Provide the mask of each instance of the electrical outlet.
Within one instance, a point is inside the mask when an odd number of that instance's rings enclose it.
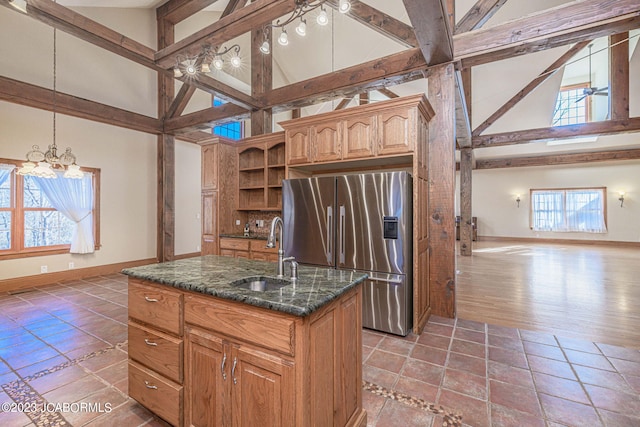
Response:
[[[201,214],[199,213],[196,214],[196,219],[200,219],[201,218]]]
[[[198,253],[201,249],[200,245],[197,245],[196,247],[196,251],[198,251]]]
[[[258,220],[258,227],[264,227],[264,220]]]
[[[235,222],[236,226],[240,226],[241,225],[241,221],[238,219],[236,219]]]
[[[47,273],[48,271],[48,266],[46,265],[42,265],[40,268],[40,272],[43,273]]]
[[[70,269],[74,269],[75,268],[74,263],[75,262],[69,262],[68,264],[68,268]]]

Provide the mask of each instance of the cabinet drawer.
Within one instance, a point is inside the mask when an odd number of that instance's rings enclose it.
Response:
[[[250,248],[252,252],[256,252],[273,253],[277,255],[277,248],[268,248],[266,247],[267,241],[265,240],[251,240],[250,243]]]
[[[293,319],[278,313],[264,311],[258,308],[248,309],[240,303],[235,304],[212,297],[211,298],[189,295],[185,298],[185,322],[200,326],[210,330],[216,331],[241,341],[248,342],[261,347],[277,351],[284,354],[294,356],[294,345],[295,323]]]
[[[130,317],[144,323],[152,325],[156,328],[182,336],[182,303],[183,297],[180,292],[162,289],[158,286],[151,286],[144,284],[139,280],[129,278],[129,296],[128,309]]]
[[[129,396],[137,401],[151,411],[175,426],[182,426],[182,403],[183,387],[140,365],[135,362],[129,361],[128,372],[128,377]]]
[[[230,238],[220,238],[220,249],[231,249],[238,250],[249,251],[249,240]]]
[[[149,368],[161,373],[170,379],[181,384],[183,381],[182,363],[183,351],[183,342],[182,340],[145,327],[129,321],[128,328],[128,351],[129,357],[144,365]]]

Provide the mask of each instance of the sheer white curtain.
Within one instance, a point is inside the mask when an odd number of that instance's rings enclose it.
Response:
[[[5,181],[9,178],[12,171],[15,167],[14,165],[2,164],[0,164],[0,186],[4,184]]]
[[[532,190],[532,227],[534,231],[576,232],[607,233],[604,215],[605,189],[568,189],[566,190]]]
[[[84,177],[80,179],[72,179],[64,178],[62,173],[55,172],[59,174],[57,179],[35,178],[35,182],[44,193],[51,203],[54,208],[76,223],[72,238],[70,253],[86,254],[94,252],[95,246],[93,234],[93,217],[92,213],[93,205],[93,195],[92,174],[85,172]]]

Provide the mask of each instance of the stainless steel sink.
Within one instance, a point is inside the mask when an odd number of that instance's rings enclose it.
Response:
[[[248,277],[237,280],[231,283],[231,286],[261,292],[276,290],[291,284],[291,282],[287,280],[264,276],[256,276],[254,277]]]

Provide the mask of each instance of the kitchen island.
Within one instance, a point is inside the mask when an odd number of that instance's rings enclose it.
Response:
[[[275,277],[275,263],[216,256],[205,256],[123,270],[129,277],[129,395],[172,425],[215,426],[222,425],[253,426],[366,425],[366,414],[362,408],[361,301],[361,284],[367,276],[357,272],[300,266],[297,283],[269,280],[272,289],[262,291],[250,290],[253,279]]]

